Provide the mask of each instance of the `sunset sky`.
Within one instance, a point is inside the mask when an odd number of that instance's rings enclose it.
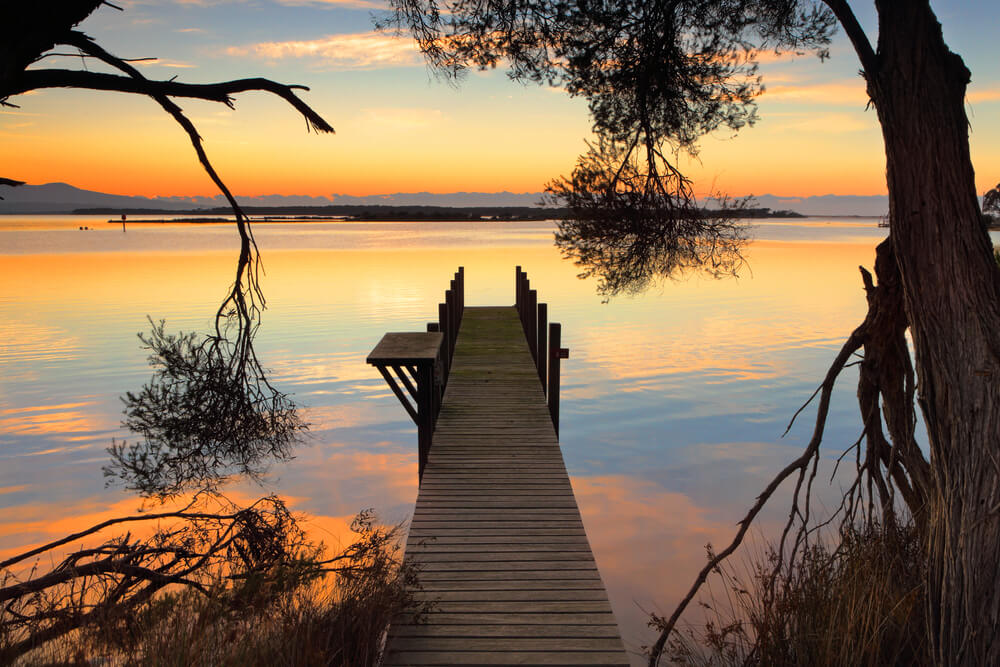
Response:
[[[590,131],[586,103],[558,90],[510,82],[502,72],[473,73],[458,88],[433,78],[409,40],[372,32],[372,17],[384,7],[379,0],[126,0],[123,13],[104,6],[81,26],[116,56],[133,58],[155,56],[160,60],[142,65],[147,76],[201,83],[257,75],[312,88],[302,96],[338,130],[335,136],[309,134],[301,117],[283,102],[260,92],[239,96],[236,112],[217,104],[181,100],[205,139],[207,150],[224,178],[238,194],[362,195],[401,192],[503,191],[538,192],[552,178],[570,171]],[[732,140],[727,132],[704,138],[699,161],[681,160],[702,193],[720,188],[734,195],[884,194],[884,153],[874,111],[868,110],[856,58],[842,33],[837,36],[827,63],[810,56],[768,61],[761,66],[768,91],[759,99],[761,121]],[[12,98],[21,108],[0,110],[0,175],[36,184],[59,181],[103,192],[151,196],[217,194],[196,160],[183,132],[150,99],[119,94],[58,90]],[[1000,181],[1000,77],[992,2],[945,0],[932,3],[943,24],[947,43],[963,57],[974,75],[967,100],[973,156],[980,193]],[[866,3],[854,2],[864,24],[874,36],[874,12]],[[40,66],[69,66],[65,59],[50,59]]]

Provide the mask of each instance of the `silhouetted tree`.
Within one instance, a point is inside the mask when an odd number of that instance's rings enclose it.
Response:
[[[305,427],[289,397],[273,388],[255,360],[247,362],[232,352],[227,340],[212,336],[201,339],[195,334],[166,334],[163,322],[153,325],[150,335],[139,336],[151,353],[150,360],[155,369],[153,377],[138,393],[126,393],[124,426],[142,438],[134,444],[114,443],[109,450],[113,462],[105,470],[105,476],[117,478],[144,497],[166,498],[191,490],[213,490],[233,474],[258,478],[272,461],[288,459],[298,431]]]
[[[893,521],[896,497],[906,502],[927,542],[928,629],[935,661],[941,664],[1000,664],[1000,586],[993,574],[1000,559],[1000,353],[1000,276],[981,217],[970,156],[964,98],[971,75],[960,57],[949,49],[929,0],[902,2],[876,0],[877,43],[870,42],[847,0],[625,0],[621,2],[580,2],[572,0],[507,0],[485,3],[462,0],[391,0],[396,17],[385,25],[409,28],[430,62],[440,72],[456,78],[468,67],[488,68],[506,64],[513,79],[550,83],[587,99],[599,143],[568,178],[551,184],[550,190],[568,200],[573,214],[560,228],[560,243],[579,259],[617,280],[600,262],[617,255],[630,262],[630,249],[651,233],[666,248],[712,242],[721,236],[698,224],[687,181],[667,159],[674,151],[694,151],[699,137],[717,128],[739,129],[755,119],[756,57],[764,49],[813,51],[823,57],[832,31],[839,22],[855,49],[870,102],[877,113],[885,143],[890,235],[877,252],[875,279],[864,273],[870,313],[841,350],[817,393],[820,399],[815,433],[803,456],[782,472],[743,521],[736,540],[716,558],[726,558],[741,540],[749,523],[781,480],[794,476],[797,484],[779,555],[785,567],[808,537],[809,494],[833,383],[857,351],[864,350],[858,398],[865,427],[857,480],[844,497],[844,516]],[[711,562],[670,619],[657,619],[663,632],[652,650],[651,665],[656,663],[679,615],[711,569]],[[930,443],[929,463],[914,443],[915,404],[920,406]],[[628,208],[657,223],[638,233],[614,216]],[[914,365],[910,364],[905,331],[912,335]],[[725,246],[737,241],[724,230]],[[667,261],[670,271],[685,263]]]
[[[252,346],[265,302],[259,283],[260,260],[248,219],[210,162],[197,130],[174,99],[184,97],[216,101],[232,107],[234,94],[258,89],[282,97],[305,117],[309,127],[319,132],[333,132],[333,128],[295,94],[296,87],[258,78],[200,84],[148,79],[127,60],[111,54],[75,26],[103,5],[115,6],[101,0],[57,0],[45,3],[7,2],[0,9],[0,107],[13,107],[12,97],[31,91],[61,87],[148,95],[185,130],[203,168],[225,197],[234,212],[240,247],[233,283],[216,312],[214,331],[206,335],[165,333],[162,321],[141,339],[150,352],[155,375],[140,392],[127,394],[124,424],[142,438],[134,444],[114,443],[111,448],[112,464],[104,471],[147,497],[164,498],[199,489],[214,490],[228,474],[259,474],[273,458],[286,458],[297,431],[305,427],[288,397],[273,387]],[[396,537],[365,520],[361,542],[337,558],[323,561],[316,545],[310,545],[281,500],[270,496],[241,509],[218,496],[198,493],[193,504],[180,511],[117,518],[0,562],[0,662],[6,663],[52,639],[89,624],[112,625],[125,620],[167,585],[221,598],[234,595],[243,583],[291,586],[329,570],[350,574],[374,554],[387,554]],[[155,527],[150,537],[115,536],[94,547],[77,547],[52,567],[24,566],[27,561],[64,554],[73,543],[112,527],[138,523]],[[115,74],[79,69],[44,68],[37,63],[64,54],[53,50],[61,47],[73,48],[84,62],[100,62],[119,73]],[[17,186],[23,182],[0,177],[0,185]]]
[[[549,185],[550,196],[569,207],[572,216],[560,220],[555,244],[582,269],[580,278],[597,277],[599,292],[608,295],[641,291],[657,279],[679,277],[693,271],[707,273],[714,276],[735,275],[744,263],[741,251],[749,236],[748,227],[734,217],[748,205],[748,200],[731,201],[719,196],[720,210],[709,212],[700,207],[687,180],[659,153],[650,162],[668,175],[664,177],[653,175],[631,155],[601,139],[587,154],[581,157],[570,178]]]
[[[110,53],[75,27],[104,3],[100,0],[62,0],[50,3],[11,2],[0,9],[0,106],[15,106],[9,98],[31,91],[56,87],[114,91],[149,96],[185,130],[203,168],[228,201],[235,215],[240,247],[233,284],[217,310],[214,331],[202,337],[165,334],[162,323],[142,339],[157,370],[151,382],[139,392],[127,394],[125,424],[143,438],[136,443],[115,443],[110,450],[113,462],[106,472],[146,495],[169,496],[193,486],[213,486],[229,472],[255,473],[261,470],[266,457],[287,458],[292,438],[304,426],[288,396],[272,387],[252,345],[265,301],[259,285],[259,256],[247,216],[211,164],[194,125],[174,100],[179,96],[214,101],[233,107],[233,94],[262,89],[283,98],[306,118],[309,127],[319,132],[333,132],[333,128],[294,93],[304,86],[290,86],[259,78],[200,84],[148,79],[128,61]],[[82,59],[99,62],[120,73],[116,74],[79,69],[43,68],[37,63],[60,54],[52,50],[61,47],[73,48]],[[4,177],[0,184],[15,186],[21,183]]]

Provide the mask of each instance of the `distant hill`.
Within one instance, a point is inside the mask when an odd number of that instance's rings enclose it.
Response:
[[[886,195],[863,196],[849,195],[827,195],[803,197],[785,197],[766,194],[755,197],[758,206],[779,210],[791,210],[807,216],[855,216],[876,217],[884,215],[888,212],[888,199]]]
[[[27,185],[16,187],[0,187],[0,195],[4,198],[0,203],[0,213],[55,214],[68,213],[78,208],[95,207],[120,208],[133,208],[148,207],[155,204],[159,208],[174,210],[183,210],[190,208],[190,204],[180,205],[155,199],[108,194],[80,189],[64,183],[52,183],[41,185]]]
[[[97,209],[171,211],[185,212],[225,207],[226,202],[222,195],[211,197],[184,197],[176,196],[151,198],[110,194],[82,189],[63,183],[52,183],[41,185],[26,185],[13,188],[0,186],[0,214],[67,214],[79,209]],[[314,207],[334,205],[368,206],[509,207],[538,207],[542,197],[542,193],[489,193],[461,192],[440,194],[423,192],[360,196],[334,194],[328,197],[318,196],[290,195],[238,196],[242,206],[275,209],[293,207]]]
[[[76,210],[129,211],[188,212],[209,210],[226,206],[222,195],[211,197],[135,197],[84,190],[64,183],[51,183],[42,185],[26,185],[15,188],[0,186],[0,214],[68,214]],[[238,198],[245,207],[276,211],[291,208],[337,206],[453,207],[470,208],[519,207],[538,208],[543,193],[479,192],[433,193],[421,192],[358,196],[335,194],[329,196],[269,195]],[[756,197],[756,207],[790,211],[804,215],[831,216],[881,216],[887,211],[887,196],[855,196],[827,195],[796,198],[766,194]]]

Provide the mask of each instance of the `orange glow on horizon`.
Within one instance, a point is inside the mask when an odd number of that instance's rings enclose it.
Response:
[[[231,190],[241,196],[282,195],[329,196],[336,193],[358,196],[411,192],[541,192],[550,180],[569,174],[590,133],[585,112],[569,124],[540,112],[503,122],[494,117],[459,116],[445,106],[440,109],[361,108],[330,115],[338,134],[320,135],[304,132],[293,112],[272,101],[262,105],[242,102],[236,113],[205,103],[190,103],[191,115],[202,133],[210,160]],[[3,133],[7,156],[18,156],[2,169],[29,183],[65,182],[81,188],[115,194],[143,196],[216,196],[219,192],[198,163],[187,136],[170,119],[142,101],[112,94],[113,104],[101,98],[95,105],[107,113],[86,130],[58,114],[34,118],[23,131]],[[767,193],[785,196],[885,194],[883,143],[874,117],[861,111],[815,113],[764,111],[760,123],[737,134],[704,137],[697,160],[680,157],[678,166],[694,180],[698,192],[720,189],[736,196]],[[69,102],[92,103],[80,93],[61,93]],[[50,103],[63,100],[48,91],[38,96]],[[802,94],[832,94],[819,86]],[[781,87],[771,94],[781,100]]]

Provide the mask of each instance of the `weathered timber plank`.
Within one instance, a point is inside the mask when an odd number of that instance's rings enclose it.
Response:
[[[418,593],[425,594],[448,592],[475,592],[520,591],[527,592],[550,591],[572,591],[597,590],[603,594],[603,585],[599,577],[591,575],[587,578],[571,579],[519,579],[514,574],[512,578],[500,579],[489,581],[474,580],[446,579],[428,580],[423,582],[424,588]]]
[[[456,574],[464,572],[469,573],[475,572],[479,574],[488,573],[500,575],[514,573],[526,574],[533,571],[541,573],[547,576],[554,576],[557,572],[564,573],[571,571],[588,571],[597,574],[596,564],[592,561],[556,560],[522,562],[518,561],[476,562],[420,562],[421,574],[442,573]]]
[[[521,545],[539,546],[539,535],[514,535],[508,536],[496,535],[464,535],[459,533],[447,535],[435,535],[429,539],[425,537],[419,541],[413,542],[411,546],[436,545],[449,545],[457,547],[484,548],[490,548],[498,546],[505,546],[511,548],[517,548]],[[589,545],[584,535],[558,535],[544,534],[544,546],[555,546],[561,544],[589,549]],[[412,547],[408,545],[408,550]]]
[[[401,614],[390,627],[385,665],[628,665],[627,660],[601,578],[589,546],[541,386],[515,311],[511,308],[466,308],[407,540],[406,560],[419,568],[415,599],[433,602],[432,608],[415,623],[411,615]]]
[[[429,542],[425,541],[407,546],[407,552],[415,554],[423,552],[442,553],[470,553],[479,552],[495,554],[535,552],[570,552],[574,551],[590,553],[589,545],[583,540],[574,543],[554,542],[547,540],[543,543],[500,543],[496,542],[484,544],[455,544],[436,540]]]
[[[410,554],[411,562],[427,565],[434,563],[460,563],[472,566],[474,564],[487,564],[498,566],[502,563],[523,563],[527,566],[536,567],[537,561],[554,562],[585,562],[592,565],[594,561],[590,551],[529,551],[523,550],[499,552],[462,552],[427,550],[415,551]],[[490,567],[478,566],[477,569],[493,569]]]
[[[606,613],[611,614],[610,604],[606,600],[564,601],[495,601],[489,600],[467,601],[443,601],[435,603],[434,607],[431,613],[436,614],[521,614]]]
[[[565,638],[561,637],[539,638],[521,638],[512,636],[501,638],[485,638],[477,637],[455,638],[439,637],[434,640],[434,649],[440,651],[481,651],[500,652],[543,651],[614,651],[621,648],[620,641],[615,638],[591,638],[585,637]],[[406,637],[397,637],[389,647],[392,651],[425,650],[426,642],[420,638]]]
[[[567,625],[563,624],[543,625],[434,625],[419,624],[411,625],[399,623],[393,626],[395,635],[401,637],[448,637],[452,638],[467,637],[542,637],[565,638],[582,637],[603,638],[618,637],[617,625]]]
[[[526,470],[518,474],[507,471],[503,472],[491,472],[487,470],[464,470],[446,474],[436,470],[434,474],[429,475],[425,472],[424,483],[431,484],[453,484],[480,485],[486,483],[527,485],[532,487],[542,484],[566,484],[565,471],[542,471]]]
[[[519,580],[540,580],[565,581],[592,580],[601,581],[597,569],[585,570],[565,570],[561,571],[518,568],[514,570],[499,570],[495,571],[479,570],[466,571],[444,570],[437,571],[425,570],[419,574],[421,582],[440,581],[477,581],[481,582],[508,581],[515,578]]]
[[[478,495],[489,495],[500,494],[508,496],[521,495],[557,495],[572,494],[572,487],[568,484],[561,484],[557,482],[528,484],[514,482],[510,483],[489,482],[485,483],[464,483],[437,481],[423,483],[421,489],[421,497],[426,498],[437,495],[444,495],[449,496],[473,494]]]
[[[415,594],[418,600],[449,602],[477,602],[487,600],[497,602],[526,601],[539,602],[572,601],[601,601],[606,603],[606,597],[603,590],[590,588],[568,590],[560,589],[472,591],[468,590],[454,591],[420,591]]]
[[[388,656],[386,664],[411,665],[463,665],[468,667],[482,665],[519,665],[524,666],[535,665],[539,666],[556,665],[627,667],[628,663],[622,651],[594,652],[511,652],[498,653],[494,652],[407,651],[394,652]]]
[[[424,624],[429,625],[524,625],[595,625],[600,626],[617,625],[612,613],[582,613],[467,613],[463,614],[447,613],[429,613],[421,617]],[[415,620],[412,615],[401,614],[397,622],[408,624]]]
[[[427,594],[447,592],[482,592],[515,591],[535,592],[546,591],[573,591],[596,590],[604,594],[603,582],[597,577],[592,577],[584,579],[510,579],[489,581],[473,580],[427,580],[423,582],[423,588],[418,594]]]
[[[532,522],[528,522],[523,526],[510,525],[486,527],[479,524],[471,525],[456,525],[449,522],[426,521],[416,525],[411,525],[409,533],[410,537],[418,537],[422,539],[451,536],[486,537],[524,536],[528,537],[551,536],[586,536],[581,524],[574,526],[565,526],[558,524],[554,527],[541,527]]]
[[[507,534],[527,534],[528,529],[551,529],[555,531],[562,529],[572,529],[574,535],[584,527],[578,517],[573,521],[565,521],[561,519],[554,519],[550,520],[537,516],[525,518],[511,518],[503,521],[493,518],[480,517],[477,521],[474,517],[457,517],[453,515],[440,516],[430,515],[415,516],[411,522],[411,529],[422,529],[431,528],[430,523],[440,528],[467,529],[482,529],[492,527],[498,529],[519,529]],[[498,532],[493,534],[505,534]],[[561,534],[556,532],[552,534]]]
[[[513,490],[495,485],[484,485],[478,488],[452,489],[434,489],[421,494],[420,502],[425,505],[437,502],[468,503],[513,503],[521,505],[532,502],[540,503],[545,506],[550,503],[559,503],[575,500],[570,488],[517,489]]]
[[[450,498],[446,497],[432,500],[423,500],[417,505],[421,510],[430,511],[436,511],[453,509],[465,511],[471,511],[480,509],[489,510],[511,510],[515,511],[540,510],[577,510],[573,497],[551,497],[545,498],[520,496],[515,498],[490,500],[481,498],[477,499]]]

